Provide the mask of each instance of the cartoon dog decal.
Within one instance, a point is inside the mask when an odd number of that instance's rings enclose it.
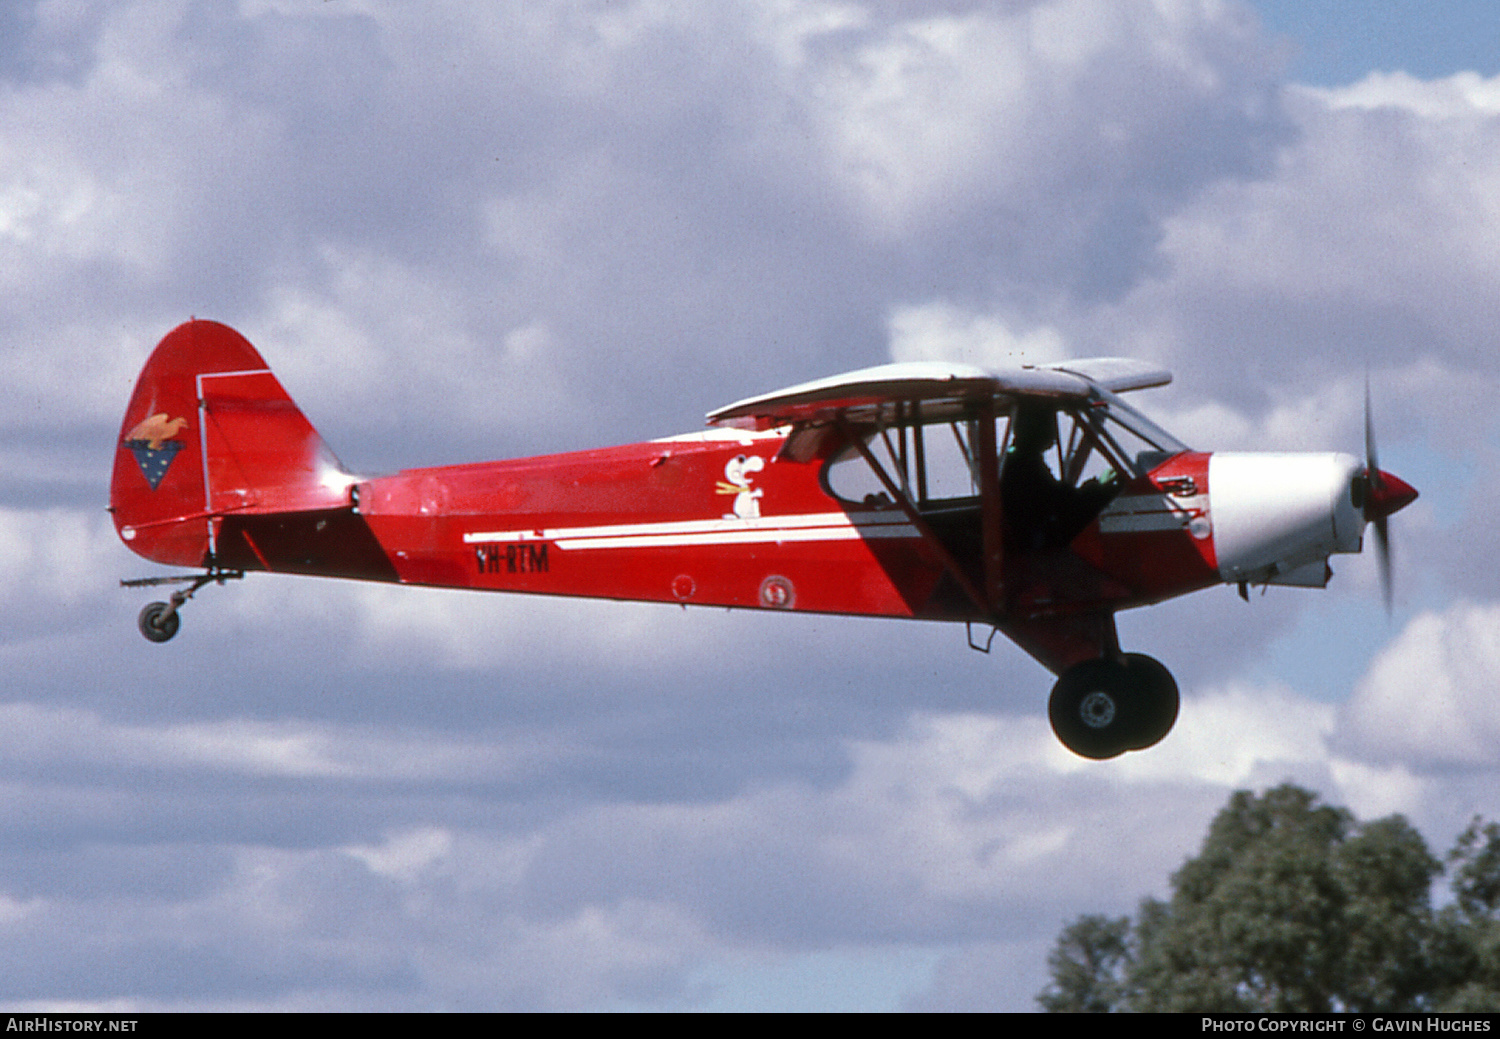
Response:
[[[716,494],[735,494],[732,512],[724,514],[725,519],[750,519],[760,517],[759,499],[763,496],[763,489],[751,488],[751,473],[758,472],[764,469],[765,459],[759,456],[749,456],[741,454],[731,458],[725,467],[725,481],[718,481]]]

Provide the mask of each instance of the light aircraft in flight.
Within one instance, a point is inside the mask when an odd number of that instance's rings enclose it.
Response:
[[[750,398],[709,413],[707,430],[630,445],[557,455],[361,476],[345,470],[248,341],[226,325],[195,319],[170,332],[149,357],[126,410],[114,463],[109,509],[123,543],[146,559],[202,572],[121,582],[132,587],[180,582],[187,586],[140,612],[144,637],[162,643],[177,634],[183,605],[203,586],[263,571],[444,587],[772,610],[965,622],[975,649],[975,626],[1004,634],[1056,675],[1048,710],[1056,735],[1073,752],[1096,760],[1151,746],[1166,735],[1179,713],[1178,685],[1162,663],[1119,647],[1114,613],[1219,584],[1325,586],[1331,554],[1360,552],[1365,524],[1373,523],[1389,588],[1388,517],[1418,496],[1408,484],[1379,468],[1366,408],[1366,454],[1205,452],[1188,449],[1119,396],[1170,382],[1170,373],[1137,361],[1109,358],[991,371],[959,364],[905,363],[866,369]]]

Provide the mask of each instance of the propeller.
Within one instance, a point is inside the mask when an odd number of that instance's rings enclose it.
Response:
[[[1403,480],[1379,468],[1372,415],[1370,388],[1367,375],[1365,391],[1365,442],[1366,466],[1358,479],[1362,486],[1362,511],[1365,522],[1374,524],[1384,600],[1388,613],[1392,606],[1392,567],[1388,523],[1388,517],[1418,498],[1418,492]]]

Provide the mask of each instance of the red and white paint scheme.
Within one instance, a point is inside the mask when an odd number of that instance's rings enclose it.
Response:
[[[1049,707],[1054,729],[1070,750],[1097,759],[1152,745],[1169,731],[1179,708],[1176,684],[1162,664],[1118,646],[1113,614],[1223,582],[1324,585],[1331,553],[1360,551],[1365,524],[1374,521],[1384,543],[1385,519],[1417,496],[1409,486],[1368,461],[1337,454],[1212,454],[1189,450],[1117,395],[1171,381],[1167,372],[1124,359],[1097,359],[995,372],[950,364],[898,364],[868,369],[741,401],[711,413],[706,431],[613,448],[366,477],[345,471],[248,341],[225,325],[195,319],[168,333],[148,360],[127,409],[114,463],[110,509],[124,544],[147,559],[203,572],[125,582],[134,586],[180,581],[191,586],[143,609],[139,628],[153,642],[173,638],[186,600],[202,587],[258,570],[434,586],[776,610],[956,621],[994,627],[1059,676]]]

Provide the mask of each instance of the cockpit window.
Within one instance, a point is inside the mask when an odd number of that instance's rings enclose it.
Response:
[[[996,419],[995,436],[1002,482],[1018,487],[1029,481],[1019,470],[1028,468],[1038,486],[1056,486],[1087,507],[1101,506],[1130,480],[1145,473],[1170,456],[1188,448],[1113,394],[1104,393],[1087,401],[1059,403],[1025,397]],[[921,509],[977,504],[980,484],[976,446],[977,419],[961,417],[953,420],[924,421],[919,405],[911,404],[896,409],[897,421],[859,430],[866,448],[901,494]],[[870,507],[896,507],[888,488],[852,443],[836,453],[823,472],[827,489],[842,502]],[[1008,481],[1003,472],[1009,465],[1017,470]]]
[[[977,420],[959,419],[954,421],[914,422],[863,431],[866,447],[905,496],[920,508],[978,501],[979,481],[975,448]],[[824,478],[829,492],[842,501],[876,507],[895,506],[889,493],[855,446],[850,444],[837,454],[825,469]],[[1003,417],[996,422],[996,442],[1004,438],[1008,421]]]

